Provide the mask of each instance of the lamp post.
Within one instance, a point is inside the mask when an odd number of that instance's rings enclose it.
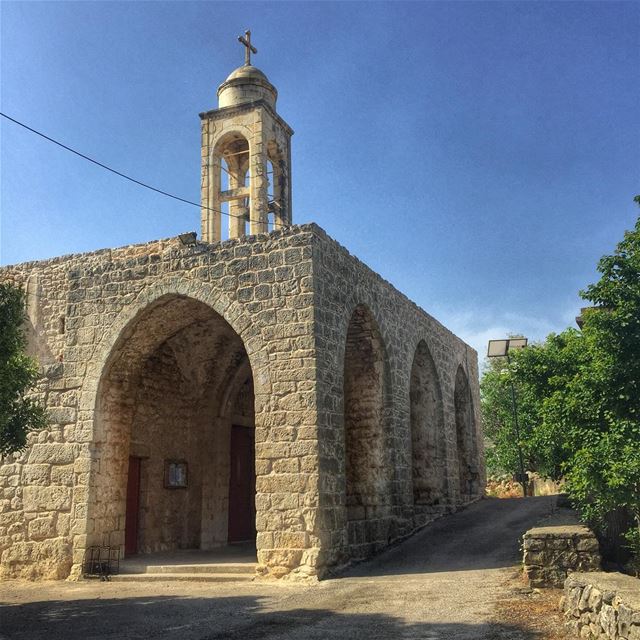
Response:
[[[521,349],[527,347],[528,339],[523,337],[496,340],[490,340],[488,346],[487,357],[506,357],[508,365],[510,365],[510,358],[509,353],[511,349]],[[526,479],[522,449],[520,441],[520,433],[517,412],[517,408],[515,388],[512,378],[510,376],[510,387],[515,430],[520,470],[519,479],[523,489],[523,497],[527,496]]]

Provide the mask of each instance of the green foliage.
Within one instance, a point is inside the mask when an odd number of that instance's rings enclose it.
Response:
[[[617,507],[624,507],[640,528],[640,217],[633,230],[627,232],[612,255],[603,257],[598,264],[601,279],[581,293],[596,306],[586,313],[583,333],[593,358],[593,365],[584,384],[586,399],[591,399],[592,405],[583,409],[583,436],[577,447],[575,457],[568,469],[569,488],[586,516],[597,523],[602,522],[607,512]],[[635,546],[636,560],[640,560],[638,534],[633,528],[627,535]],[[640,197],[635,197],[636,202],[640,205]]]
[[[637,526],[626,534],[629,544],[640,558],[640,217],[634,229],[627,232],[613,254],[602,258],[598,265],[601,278],[580,294],[594,306],[584,312],[582,331],[568,329],[557,335],[552,334],[542,343],[512,354],[510,367],[503,362],[491,363],[481,382],[482,406],[487,435],[493,444],[491,462],[512,473],[516,471],[517,456],[510,400],[506,392],[511,382],[515,385],[521,426],[521,443],[528,469],[554,479],[565,478],[570,496],[585,518],[597,526],[604,526],[608,513],[621,508],[631,515]]]
[[[492,444],[489,448],[491,458],[487,466],[515,474],[519,470],[511,395],[511,383],[515,388],[520,436],[519,444],[522,449],[526,469],[556,480],[562,478],[562,468],[568,452],[564,436],[567,428],[566,409],[566,386],[578,375],[589,359],[580,333],[571,328],[558,335],[550,334],[543,344],[534,344],[523,350],[512,352],[509,364],[504,357],[491,360],[481,382],[482,409],[486,435]],[[556,412],[552,419],[547,419],[547,413]]]
[[[16,286],[0,282],[0,456],[20,451],[26,446],[26,438],[29,431],[41,428],[47,424],[44,408],[33,399],[25,396],[36,384],[38,377],[38,369],[36,363],[25,354],[26,339],[23,328],[24,318],[24,293]]]

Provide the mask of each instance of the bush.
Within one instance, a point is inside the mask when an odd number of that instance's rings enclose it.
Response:
[[[28,396],[28,392],[34,388],[38,378],[38,367],[34,360],[25,354],[26,340],[24,329],[25,315],[24,294],[21,289],[9,283],[0,283],[0,456],[20,451],[26,446],[28,432],[46,426],[46,418],[44,408],[36,401]]]

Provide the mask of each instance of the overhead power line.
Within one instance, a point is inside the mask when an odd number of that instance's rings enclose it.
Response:
[[[237,218],[253,222],[261,222],[263,221],[252,220],[243,216],[231,214],[226,212],[209,207],[205,207],[200,204],[175,195],[138,180],[100,162],[66,145],[2,112],[0,112],[1,116],[31,132],[60,147],[118,176],[145,188],[178,201],[226,216],[230,218]]]

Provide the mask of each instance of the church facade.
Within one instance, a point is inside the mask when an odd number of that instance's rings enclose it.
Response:
[[[485,490],[476,352],[314,225],[291,225],[291,130],[275,111],[276,92],[265,76],[248,61],[219,87],[219,109],[202,114],[202,241],[192,235],[1,268],[0,279],[19,283],[27,292],[29,347],[44,371],[36,393],[49,410],[50,427],[31,436],[28,449],[0,464],[0,578],[79,578],[87,548],[96,545],[117,545],[125,555],[191,548],[208,549],[254,539],[259,573],[270,577],[322,576],[335,567],[370,556],[432,520],[480,497]],[[222,217],[229,218],[228,233],[222,232]]]

